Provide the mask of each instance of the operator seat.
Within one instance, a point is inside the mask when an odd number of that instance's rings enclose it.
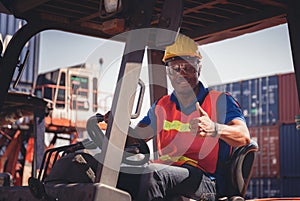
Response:
[[[226,181],[222,184],[225,184],[225,188],[218,188],[217,184],[217,190],[219,195],[219,199],[221,200],[240,201],[244,200],[244,199],[249,182],[251,178],[253,164],[255,157],[256,153],[258,150],[258,146],[257,141],[251,140],[249,144],[245,146],[234,148],[230,159],[226,167],[227,171],[225,171],[226,175]]]

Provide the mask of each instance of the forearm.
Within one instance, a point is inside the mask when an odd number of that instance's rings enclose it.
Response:
[[[153,138],[154,133],[153,129],[150,126],[146,125],[140,124],[134,128],[130,128],[128,133],[128,137],[127,141],[128,143],[132,143],[136,142],[136,139],[142,139],[146,141],[147,141]]]
[[[245,123],[239,120],[234,120],[227,124],[228,125],[222,124],[216,124],[217,128],[218,136],[223,140],[230,145],[234,147],[237,147],[246,145],[250,143],[250,136],[249,131]]]

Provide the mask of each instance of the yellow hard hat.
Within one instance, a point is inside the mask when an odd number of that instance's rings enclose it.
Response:
[[[166,47],[164,56],[162,60],[164,62],[174,57],[183,57],[187,56],[194,57],[198,57],[200,60],[202,57],[198,49],[198,47],[194,40],[182,34],[179,34],[176,39],[175,43],[170,46],[168,46]]]

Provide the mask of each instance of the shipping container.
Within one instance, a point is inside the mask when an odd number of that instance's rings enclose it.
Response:
[[[282,197],[281,193],[281,180],[277,178],[254,178],[249,181],[249,184],[246,193],[246,199],[265,198]]]
[[[300,177],[290,177],[288,178],[282,178],[281,181],[281,196],[284,197],[300,197]]]
[[[296,130],[296,124],[294,123],[292,124],[285,124],[281,125],[280,130],[280,162],[281,166],[280,173],[281,177],[300,177],[300,130]]]
[[[278,76],[279,82],[279,120],[281,123],[285,123],[289,124],[295,122],[295,115],[299,115],[300,113],[299,103],[295,75],[294,73],[286,73],[288,74],[283,74]]]
[[[246,120],[248,126],[256,126],[258,121],[258,106],[259,102],[258,97],[258,79],[253,79],[251,80],[243,81],[242,84],[242,92],[241,107]]]
[[[276,124],[278,120],[278,80],[277,76],[269,76],[265,77],[262,77],[254,79],[242,81],[241,88],[241,95],[242,93],[240,104],[247,122],[247,126],[253,126],[272,125]]]
[[[209,88],[212,89],[222,92],[229,92],[232,96],[234,98],[240,103],[241,101],[241,82],[234,82],[225,84],[220,85],[216,85]]]
[[[226,92],[226,84],[219,84],[221,85],[216,85],[209,87],[211,89],[222,92]]]
[[[257,126],[281,124],[283,123],[288,124],[295,122],[295,116],[300,114],[300,110],[295,77],[295,73],[287,73],[271,76],[269,76],[229,83],[220,85],[212,86],[210,88],[220,91],[226,92],[224,91],[230,92],[233,96],[240,104],[248,126]]]
[[[230,83],[226,84],[226,91],[230,93],[239,103],[240,105],[241,99],[241,82],[232,82],[234,83]]]
[[[27,93],[32,91],[33,84],[37,76],[38,71],[39,57],[39,46],[40,40],[39,35],[33,37],[27,42],[22,51],[19,59],[22,63],[25,59],[26,52],[29,51],[29,54],[27,62],[24,68],[23,74],[17,87],[13,89],[13,85],[17,77],[18,68],[15,72],[9,91],[19,91]],[[18,19],[11,15],[0,14],[0,39],[3,44],[3,50],[2,55],[9,42],[14,34],[19,29],[27,23],[24,20]]]
[[[258,145],[259,145],[259,149],[256,155],[253,166],[252,175],[253,178],[259,178],[264,177],[271,178],[280,177],[280,159],[279,132],[280,130],[278,125],[273,126],[267,126],[251,127],[249,128],[250,134],[253,140],[257,141]]]

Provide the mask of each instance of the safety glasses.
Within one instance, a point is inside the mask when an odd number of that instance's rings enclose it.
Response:
[[[169,62],[167,66],[167,73],[172,76],[179,74],[183,74],[182,73],[186,75],[193,75],[198,72],[199,66],[200,65],[199,62],[191,62],[193,63],[187,62],[181,62],[176,61],[172,62]]]

